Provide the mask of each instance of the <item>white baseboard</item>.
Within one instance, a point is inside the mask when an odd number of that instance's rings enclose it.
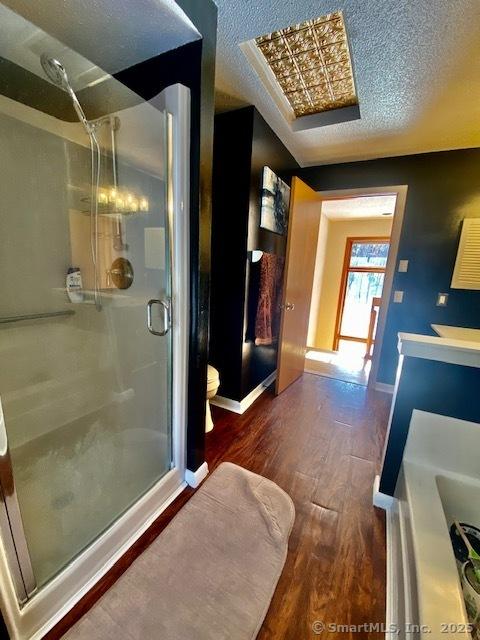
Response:
[[[210,403],[238,414],[243,414],[255,401],[276,378],[276,370],[270,375],[254,389],[244,398],[240,401],[237,401],[224,397],[218,395],[211,399],[210,398]]]
[[[196,471],[192,471],[187,469],[185,473],[185,480],[189,486],[193,488],[197,488],[200,484],[207,476],[209,472],[208,465],[205,461]]]
[[[385,637],[386,640],[396,640],[393,633],[389,633],[389,629],[396,629],[396,626],[399,622],[397,590],[398,584],[398,558],[396,557],[395,524],[395,516],[393,510],[387,510],[386,517],[386,612],[386,627],[387,631]]]
[[[225,397],[218,395],[210,399],[210,404],[234,412],[238,414],[242,414],[243,412],[241,408],[241,401],[235,401]]]
[[[383,493],[379,491],[380,480],[380,476],[376,474],[373,486],[373,505],[386,511],[389,511],[393,505],[394,499],[393,497]]]
[[[374,388],[375,390],[391,394],[395,393],[394,392],[394,385],[379,382],[375,382],[374,384]]]

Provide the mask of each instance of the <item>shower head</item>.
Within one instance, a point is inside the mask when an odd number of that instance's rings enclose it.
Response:
[[[55,84],[68,92],[71,88],[66,71],[62,64],[56,59],[45,54],[42,54],[40,59],[43,70],[49,79]]]
[[[76,112],[86,131],[89,136],[94,136],[94,125],[91,124],[87,118],[77,97],[69,81],[67,73],[63,65],[56,59],[45,54],[41,55],[40,61],[43,69],[47,77],[56,85],[69,94]]]

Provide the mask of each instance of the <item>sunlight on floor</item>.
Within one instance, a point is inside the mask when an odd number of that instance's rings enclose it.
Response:
[[[326,363],[350,372],[363,372],[367,378],[371,367],[371,360],[365,361],[363,356],[365,352],[365,347],[363,343],[359,343],[343,341],[338,352],[310,350],[306,354],[306,359]]]

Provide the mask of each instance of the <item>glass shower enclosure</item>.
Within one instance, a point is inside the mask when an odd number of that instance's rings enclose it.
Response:
[[[174,397],[183,397],[181,369],[175,370],[177,337],[184,329],[181,313],[175,316],[172,309],[179,285],[174,266],[181,240],[175,215],[174,156],[177,121],[164,94],[146,102],[100,68],[3,7],[0,17],[19,37],[4,45],[1,52],[0,143],[3,158],[0,173],[0,476],[3,504],[0,516],[1,533],[19,606],[29,607],[43,590],[61,588],[63,576],[78,569],[82,577],[76,582],[69,575],[68,588],[79,586],[135,534],[121,526],[134,506],[137,524],[143,524],[183,481],[182,453]],[[95,562],[88,564],[88,548],[97,549]],[[97,546],[103,544],[107,554],[102,558]],[[108,531],[118,532],[109,543]]]

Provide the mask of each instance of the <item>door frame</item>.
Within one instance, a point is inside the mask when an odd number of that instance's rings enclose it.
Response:
[[[362,267],[350,268],[350,260],[352,247],[354,243],[386,243],[390,244],[390,237],[384,236],[361,236],[357,237],[347,237],[346,241],[340,286],[339,298],[338,298],[333,346],[334,351],[338,351],[338,345],[340,340],[350,340],[356,342],[368,343],[368,336],[364,339],[351,336],[341,336],[341,329],[347,286],[347,276],[349,271],[355,271],[361,273],[386,273],[386,267]]]
[[[379,310],[375,343],[373,348],[368,386],[386,391],[393,391],[390,385],[377,382],[377,378],[388,310],[391,300],[393,279],[396,268],[400,237],[403,224],[404,214],[408,189],[408,185],[392,185],[394,186],[369,187],[319,191],[317,192],[321,200],[335,200],[362,196],[383,195],[397,195],[394,212],[390,241],[390,249],[386,267],[382,299],[382,303]]]

